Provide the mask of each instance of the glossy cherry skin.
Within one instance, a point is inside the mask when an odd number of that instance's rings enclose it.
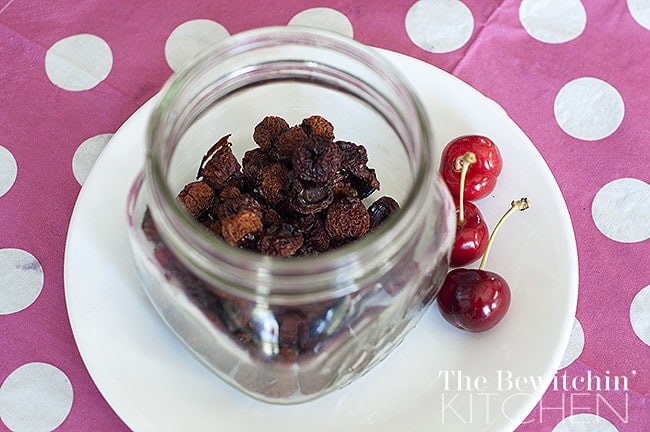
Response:
[[[464,201],[464,223],[458,222],[459,208],[459,203],[458,198],[455,198],[457,223],[456,234],[450,257],[450,265],[454,267],[464,266],[478,260],[484,253],[487,246],[489,235],[489,230],[480,211],[477,206],[468,201]]]
[[[445,280],[437,298],[438,305],[442,315],[446,321],[459,328],[471,332],[483,332],[492,328],[502,320],[508,310],[511,299],[511,291],[506,281],[499,275],[493,272],[482,270],[461,268],[450,271]]]
[[[458,197],[460,190],[460,170],[456,169],[455,163],[457,159],[462,157],[468,150],[475,154],[477,161],[470,166],[467,173],[464,190],[464,199],[471,201],[485,197],[493,191],[497,182],[497,178],[501,172],[503,163],[500,151],[493,141],[486,137],[478,135],[467,135],[451,140],[443,150],[439,171],[453,196]]]

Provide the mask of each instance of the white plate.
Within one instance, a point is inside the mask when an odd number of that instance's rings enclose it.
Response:
[[[478,203],[491,227],[513,199],[528,195],[533,205],[526,213],[512,216],[496,241],[487,267],[507,278],[514,294],[508,316],[492,331],[482,334],[468,334],[451,327],[442,320],[434,305],[403,343],[381,364],[349,387],[312,402],[294,406],[271,406],[246,397],[219,380],[189,354],[158,317],[139,286],[129,252],[125,206],[128,189],[142,164],[146,123],[152,109],[152,100],[137,111],[111,139],[90,173],[79,196],[69,228],[65,258],[65,291],[70,322],[82,357],[96,385],[116,413],[135,431],[222,430],[251,431],[330,431],[334,430],[377,431],[451,431],[512,430],[526,418],[555,374],[568,341],[573,322],[577,300],[578,274],[575,240],[567,209],[553,176],[532,143],[499,106],[453,76],[418,60],[381,50],[407,76],[427,107],[438,139],[445,142],[461,134],[480,133],[489,136],[501,147],[505,167],[494,194]]]

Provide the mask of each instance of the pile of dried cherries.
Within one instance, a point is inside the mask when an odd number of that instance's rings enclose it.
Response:
[[[280,257],[314,255],[345,245],[365,236],[400,207],[392,197],[383,196],[366,208],[362,201],[381,187],[374,170],[367,166],[368,158],[365,147],[351,142],[335,140],[333,125],[323,117],[315,115],[304,119],[299,125],[291,127],[282,117],[267,116],[254,128],[253,139],[258,147],[245,152],[240,165],[231,148],[230,135],[223,136],[208,152],[201,161],[196,181],[187,184],[178,196],[185,209],[211,232],[231,245],[267,255]]]

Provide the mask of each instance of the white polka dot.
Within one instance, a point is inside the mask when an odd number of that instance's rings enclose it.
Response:
[[[15,159],[9,150],[4,147],[0,146],[0,197],[10,190],[16,180],[17,174],[17,165]]]
[[[650,238],[650,217],[650,185],[643,181],[631,178],[621,178],[610,182],[605,185],[597,192],[592,203],[592,217],[596,226],[604,235],[613,240],[624,243],[634,243],[643,241]]]
[[[39,295],[43,286],[44,277],[42,268],[38,260],[32,254],[20,249],[6,248],[0,250],[0,315],[5,315],[17,312],[24,309],[33,303]]]
[[[293,26],[303,26],[326,30],[338,33],[351,38],[353,37],[353,28],[350,22],[346,16],[335,9],[322,7],[305,10],[297,14],[289,21],[288,25]]]
[[[75,152],[72,162],[72,167],[74,176],[79,183],[79,184],[83,184],[95,161],[107,143],[112,138],[113,134],[101,134],[90,138],[81,143]]]
[[[409,37],[417,46],[427,51],[435,53],[444,53],[456,50],[464,45],[471,37],[474,25],[474,20],[470,10],[463,2],[456,0],[421,0],[414,3],[406,15],[405,26]]]
[[[628,7],[632,16],[639,24],[645,28],[650,30],[650,0],[627,0]]]
[[[216,43],[228,37],[229,33],[221,24],[207,19],[198,19],[185,22],[174,29],[166,41],[165,50],[165,57],[171,69],[177,72],[190,63],[193,59],[202,54],[208,49]]]
[[[630,322],[635,333],[646,345],[650,345],[650,285],[649,285],[639,291],[635,296],[631,304],[630,311]]]
[[[564,355],[561,361],[559,368],[560,369],[564,368],[568,366],[572,363],[579,357],[583,350],[584,346],[584,334],[583,329],[580,323],[576,318],[574,322],[572,330],[568,344]]]
[[[553,428],[552,432],[618,432],[617,428],[610,422],[602,417],[593,414],[585,413],[568,416],[561,421]]]
[[[108,44],[98,36],[90,34],[79,34],[62,39],[48,49],[45,59],[45,66],[47,75],[54,84],[66,90],[75,91],[87,90],[93,88],[106,78],[110,72],[113,62],[112,52]]]
[[[625,109],[623,99],[617,90],[608,83],[599,79],[590,77],[583,77],[571,81],[564,85],[558,93],[555,100],[554,109],[555,118],[561,128],[568,134],[576,138],[590,141],[602,139],[614,133],[623,120]]]
[[[586,12],[581,0],[522,0],[519,10],[519,18],[522,25],[529,35],[542,42],[551,43],[563,43],[576,38],[582,33],[586,25]]]
[[[0,387],[0,420],[13,432],[48,432],[58,427],[69,414],[73,400],[73,388],[67,376],[59,369],[49,364],[43,363],[28,363],[13,371]]]

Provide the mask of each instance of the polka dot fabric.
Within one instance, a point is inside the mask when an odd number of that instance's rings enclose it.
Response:
[[[564,193],[575,230],[580,264],[580,286],[576,322],[554,386],[550,387],[517,432],[548,431],[644,432],[650,429],[650,272],[649,182],[650,94],[647,90],[650,66],[650,1],[603,2],[596,0],[435,0],[376,2],[322,1],[197,1],[181,4],[170,0],[137,2],[65,1],[50,3],[6,0],[0,3],[0,81],[4,84],[0,112],[0,430],[23,431],[129,430],[103,399],[85,369],[67,320],[63,280],[63,254],[68,224],[77,195],[97,156],[121,124],[158,90],[166,79],[208,46],[228,36],[254,27],[293,25],[323,27],[365,43],[413,56],[448,71],[498,102],[533,141],[546,160]],[[569,382],[590,377],[604,383],[623,376],[625,385],[601,394],[600,404],[593,391],[576,392],[562,387],[562,377]]]

